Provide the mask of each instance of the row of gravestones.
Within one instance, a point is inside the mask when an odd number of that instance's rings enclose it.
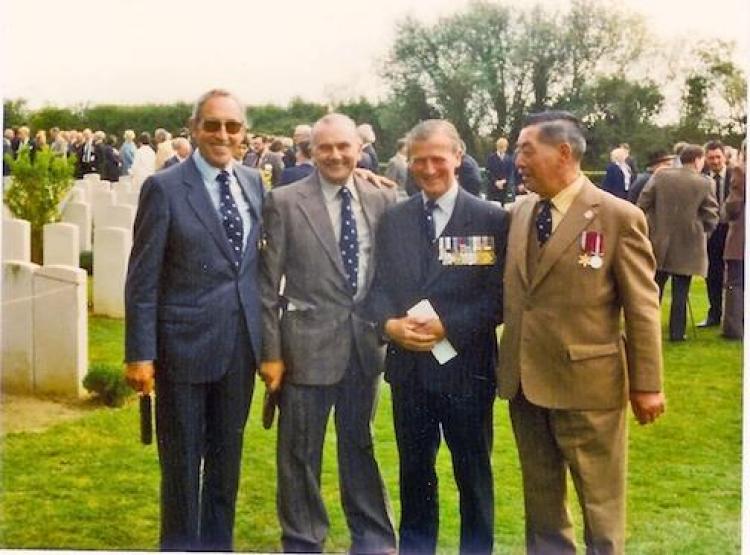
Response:
[[[128,182],[111,185],[98,179],[97,174],[79,181],[62,204],[63,222],[44,226],[43,267],[30,262],[31,242],[29,221],[4,218],[2,230],[3,285],[2,318],[2,387],[4,391],[81,397],[84,393],[81,383],[87,369],[88,357],[87,302],[86,271],[79,268],[80,250],[93,250],[93,308],[95,313],[115,317],[124,317],[124,286],[138,192],[132,191]]]

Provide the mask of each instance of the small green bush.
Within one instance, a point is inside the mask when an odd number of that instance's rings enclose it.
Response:
[[[122,406],[125,400],[133,394],[133,390],[126,384],[123,374],[122,368],[116,365],[105,363],[96,363],[91,365],[87,374],[84,378],[83,383],[84,387],[91,393],[95,394],[106,406],[117,407]]]

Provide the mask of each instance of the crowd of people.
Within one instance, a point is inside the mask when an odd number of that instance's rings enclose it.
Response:
[[[296,127],[290,138],[249,134],[243,102],[226,90],[215,89],[197,100],[188,128],[174,138],[161,128],[151,135],[126,131],[119,149],[104,132],[51,131],[55,153],[75,153],[81,175],[92,170],[113,181],[126,173],[142,184],[126,285],[126,380],[144,396],[156,390],[157,437],[162,478],[160,547],[171,550],[231,550],[243,438],[257,371],[265,384],[264,415],[278,411],[276,507],[284,552],[321,552],[328,532],[328,518],[320,487],[325,430],[332,411],[335,426],[341,499],[354,553],[435,553],[439,518],[435,460],[442,438],[450,451],[460,499],[461,553],[493,552],[492,409],[496,396],[507,399],[521,465],[528,553],[575,553],[575,534],[568,514],[566,475],[572,474],[584,518],[587,552],[624,552],[628,403],[639,424],[653,423],[663,412],[660,300],[667,280],[673,278],[669,339],[684,341],[687,297],[691,275],[706,275],[711,309],[703,326],[722,325],[724,337],[742,338],[745,144],[733,159],[719,141],[651,153],[645,172],[639,174],[625,144],[616,148],[599,187],[580,170],[587,144],[579,121],[566,111],[530,114],[511,152],[508,138],[500,137],[483,174],[450,121],[421,121],[400,141],[381,178],[373,128],[336,113]],[[401,522],[395,526],[373,447],[371,425],[383,371],[390,386],[399,463]],[[5,134],[11,150],[42,148],[46,137],[23,128]],[[499,351],[495,328],[504,323]]]

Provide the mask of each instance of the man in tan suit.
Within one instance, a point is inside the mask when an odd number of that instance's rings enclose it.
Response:
[[[516,164],[531,194],[513,205],[504,279],[504,331],[501,343],[498,376],[498,395],[510,400],[510,414],[522,468],[526,516],[526,543],[529,554],[575,553],[574,533],[566,503],[566,471],[569,467],[583,512],[587,552],[622,553],[624,548],[627,440],[626,407],[628,399],[640,424],[652,423],[664,410],[658,291],[654,279],[655,264],[643,213],[633,205],[597,189],[580,171],[580,160],[587,146],[577,119],[567,112],[548,112],[530,116],[518,139]],[[620,322],[624,313],[625,337]]]
[[[708,270],[707,237],[716,227],[719,220],[718,205],[710,180],[701,174],[705,159],[703,147],[696,145],[687,145],[680,154],[681,168],[664,168],[653,176],[639,197],[638,205],[645,212],[649,226],[649,234],[657,261],[656,281],[659,287],[660,300],[668,278],[672,278],[672,299],[670,311],[669,333],[671,341],[683,341],[685,337],[687,300],[692,275],[706,276]]]

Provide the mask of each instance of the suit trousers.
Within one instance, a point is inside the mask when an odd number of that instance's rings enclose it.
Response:
[[[460,497],[460,553],[465,554],[492,553],[494,510],[493,481],[490,457],[492,445],[492,412],[495,390],[491,382],[479,382],[476,390],[460,394],[443,393],[425,390],[414,380],[407,384],[392,383],[392,396],[394,425],[399,454],[401,510],[400,535],[400,554],[435,554],[439,524],[438,482],[435,465],[442,434],[451,453],[454,474]]]
[[[566,473],[569,468],[581,506],[584,522],[584,536],[587,554],[622,554],[624,550],[625,522],[627,440],[626,407],[610,410],[558,410],[544,408],[530,403],[521,392],[508,405],[521,464],[526,518],[526,548],[529,555],[551,555],[576,554],[575,537],[567,505]]]
[[[689,275],[670,274],[670,273],[657,270],[655,277],[656,282],[659,287],[659,297],[661,301],[666,283],[670,276],[672,278],[671,301],[669,328],[670,341],[682,341],[685,337],[687,310],[687,303],[691,279]]]
[[[322,552],[329,524],[320,489],[323,448],[329,414],[334,407],[340,492],[342,505],[351,537],[351,553],[395,553],[396,539],[385,488],[374,455],[371,426],[380,380],[380,376],[365,376],[360,370],[354,353],[344,378],[335,385],[313,386],[284,383],[281,391],[278,426],[277,469],[277,509],[282,531],[282,547],[284,552]]]
[[[721,321],[724,279],[724,262],[723,258],[724,250],[728,228],[728,224],[720,222],[709,238],[707,244],[707,248],[709,263],[708,273],[706,279],[707,290],[709,302],[709,311],[707,316],[707,320],[717,324]]]
[[[722,324],[722,335],[727,338],[732,339],[742,339],[744,334],[744,260],[726,260],[726,267],[725,296],[725,303]]]
[[[236,339],[232,363],[226,373],[217,381],[205,383],[175,383],[163,378],[157,368],[156,377],[156,419],[158,447],[161,470],[161,549],[183,551],[228,551],[232,550],[236,498],[239,480],[243,436],[254,385],[254,359],[247,328],[243,325]]]

